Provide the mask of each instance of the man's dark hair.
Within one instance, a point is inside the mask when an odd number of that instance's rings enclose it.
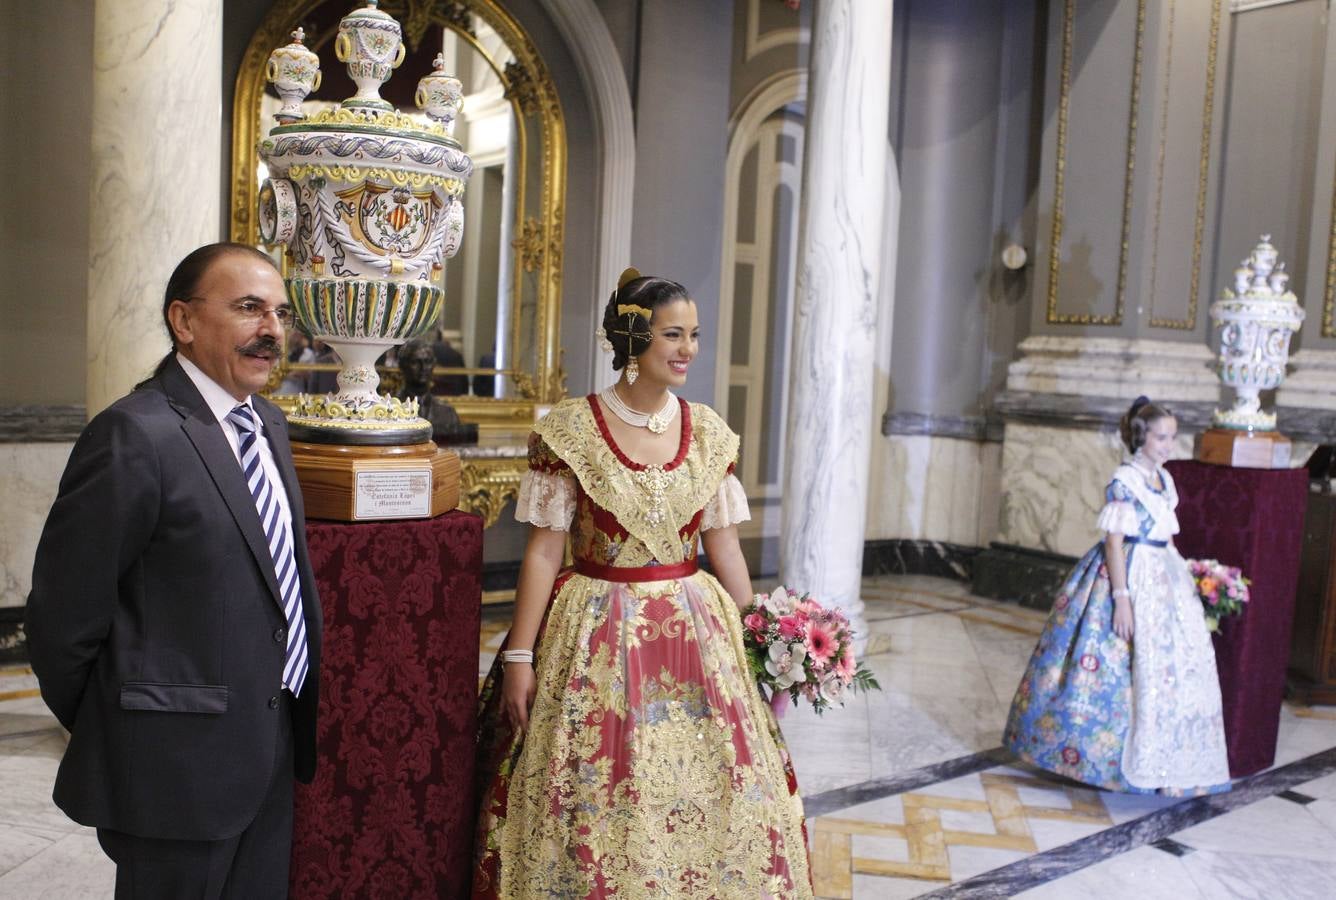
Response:
[[[161,375],[177,349],[177,341],[167,312],[176,299],[185,300],[193,296],[200,281],[215,261],[225,256],[233,254],[249,255],[278,269],[272,258],[254,247],[245,244],[230,242],[217,242],[200,247],[190,253],[178,263],[168,280],[164,293],[162,307],[162,317],[172,348],[158,363],[150,377],[136,385],[135,389],[142,387],[149,381]]]

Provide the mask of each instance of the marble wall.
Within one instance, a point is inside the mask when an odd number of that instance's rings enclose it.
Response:
[[[1000,486],[1002,444],[928,435],[891,435],[874,437],[869,485],[867,540],[906,539],[947,542],[972,547],[984,547],[995,538]]]
[[[1161,400],[1214,402],[1220,398],[1220,384],[1212,367],[1216,358],[1205,345],[1196,342],[1065,335],[1035,335],[1025,339],[1018,347],[1020,357],[1008,367],[1007,390],[1017,391],[1125,399],[1128,404],[1140,393]]]
[[[1008,423],[1001,456],[1001,489],[998,542],[1080,557],[1099,537],[1095,526],[1110,476],[1122,460],[1125,451],[1114,429],[1085,430],[1014,423]],[[1174,458],[1192,458],[1192,435],[1179,433]]]
[[[70,443],[2,443],[0,450],[0,507],[6,513],[0,517],[0,607],[23,606],[31,586],[32,564],[38,540],[50,507],[55,498],[60,477],[74,445]]]

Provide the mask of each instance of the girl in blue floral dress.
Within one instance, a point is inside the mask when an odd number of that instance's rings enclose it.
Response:
[[[1097,525],[1106,535],[1076,565],[1064,583],[1014,698],[1003,741],[1009,750],[1035,766],[1100,788],[1136,793],[1197,794],[1229,789],[1229,779],[1220,693],[1212,644],[1192,577],[1171,539],[1179,531],[1175,510],[1178,499],[1172,478],[1163,467],[1173,448],[1177,424],[1168,410],[1140,396],[1122,420],[1122,438],[1133,456],[1114,472]]]

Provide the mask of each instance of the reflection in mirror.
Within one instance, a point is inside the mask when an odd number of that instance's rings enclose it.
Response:
[[[431,344],[436,358],[434,393],[451,397],[508,398],[515,394],[509,372],[516,367],[516,349],[533,348],[533,318],[514,314],[524,301],[517,299],[513,243],[517,208],[524,202],[522,186],[523,142],[512,103],[499,74],[515,58],[503,40],[485,21],[473,16],[470,36],[446,26],[430,26],[414,48],[412,40],[404,63],[383,89],[381,94],[402,112],[427,121],[413,103],[414,80],[401,73],[429,71],[436,53],[444,54],[446,70],[457,76],[464,86],[464,105],[453,134],[475,163],[463,197],[465,232],[459,253],[446,263],[441,276],[446,302]],[[337,358],[331,349],[295,331],[289,334],[286,363],[276,375],[272,394],[322,393],[336,389]],[[343,67],[331,63],[334,27],[344,8],[336,2],[319,7],[304,24],[311,49],[321,55],[325,80],[319,99],[307,99],[301,106],[307,115],[335,107],[355,90]],[[393,392],[399,380],[395,348],[376,362],[382,378],[381,389]],[[261,133],[266,133],[281,102],[269,85],[260,102]],[[262,161],[256,170],[257,186],[269,176]],[[530,368],[520,359],[518,369]]]
[[[466,212],[464,236],[459,254],[447,263],[444,273],[446,296],[458,299],[446,305],[439,328],[441,341],[452,342],[466,364],[477,368],[506,369],[509,304],[498,300],[512,296],[511,234],[513,230],[515,199],[513,192],[516,136],[513,110],[496,71],[471,45],[456,33],[445,28],[442,43],[447,70],[454,71],[464,85],[466,99],[454,133],[475,163],[463,197]],[[507,380],[476,374],[467,386],[476,396],[500,396],[497,391],[506,389]],[[477,38],[502,65],[509,54],[496,33],[483,27]],[[462,394],[463,383],[442,386],[441,394]],[[441,343],[437,345],[438,366],[450,364],[441,358]]]

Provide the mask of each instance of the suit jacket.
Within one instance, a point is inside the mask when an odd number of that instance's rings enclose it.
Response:
[[[250,824],[273,778],[293,775],[274,771],[284,703],[280,687],[286,640],[274,568],[254,503],[229,442],[189,377],[174,357],[157,376],[95,417],[76,441],[38,547],[25,620],[31,659],[45,701],[72,736],[57,775],[53,799],[74,821],[146,837],[217,840],[235,835]],[[300,698],[291,703],[296,777],[308,782],[315,770],[315,731],[322,629],[321,612],[305,541],[303,508],[282,412],[258,396],[253,401],[281,473],[290,506],[311,665]]]

